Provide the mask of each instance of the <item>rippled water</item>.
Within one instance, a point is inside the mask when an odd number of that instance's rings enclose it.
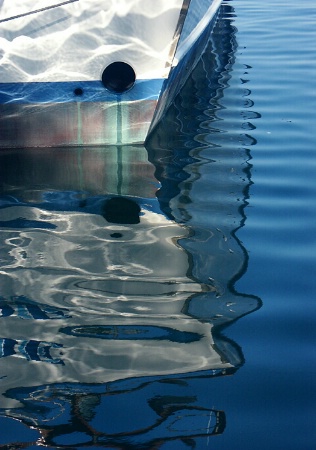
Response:
[[[0,444],[6,448],[32,448],[45,444],[48,448],[197,449],[313,449],[315,444],[314,418],[315,390],[314,324],[315,258],[315,96],[315,8],[311,0],[296,3],[282,1],[236,0],[224,3],[221,18],[205,53],[162,125],[145,147],[0,151],[1,294],[0,377]]]

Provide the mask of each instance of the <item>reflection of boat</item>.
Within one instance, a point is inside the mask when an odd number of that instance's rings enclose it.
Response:
[[[238,346],[217,334],[216,326],[224,325],[257,308],[257,298],[235,296],[234,292],[220,293],[218,285],[226,289],[229,282],[239,271],[245,257],[237,248],[236,257],[213,250],[201,264],[197,256],[203,253],[196,238],[196,250],[191,245],[193,228],[180,225],[163,214],[154,193],[153,165],[145,161],[146,150],[136,147],[124,153],[129,158],[116,160],[121,148],[109,151],[70,149],[61,151],[61,160],[56,160],[51,174],[43,168],[50,166],[52,150],[39,150],[41,157],[30,181],[27,163],[32,164],[35,150],[12,150],[3,154],[2,195],[0,204],[3,253],[8,255],[2,261],[1,277],[2,313],[0,365],[7,376],[2,382],[2,393],[7,392],[19,383],[32,387],[35,379],[49,382],[112,383],[119,379],[149,376],[165,376],[203,372],[212,375],[230,373],[244,362]],[[219,284],[204,277],[205,270],[216,270],[216,258],[221,258],[224,269]],[[94,166],[107,167],[96,186],[90,170]],[[137,196],[140,176],[143,180],[143,190],[147,198]],[[125,180],[126,166],[136,168]],[[4,404],[15,405],[7,394]],[[126,206],[126,202],[136,205],[135,209]],[[69,172],[72,177],[71,181],[63,175]],[[16,171],[17,161],[23,169]],[[121,201],[125,211],[122,217]],[[74,190],[66,191],[70,184]],[[98,194],[102,185],[103,195]],[[113,174],[108,180],[107,173]]]
[[[111,180],[105,179],[113,164],[117,167],[113,149],[107,153],[69,149],[50,175],[42,179],[43,170],[38,167],[38,177],[33,176],[33,182],[26,187],[22,172],[4,174],[11,186],[6,185],[0,204],[3,250],[9,255],[2,262],[1,279],[2,309],[3,313],[1,331],[2,354],[0,365],[7,376],[2,383],[2,393],[22,382],[25,387],[32,386],[35,380],[89,383],[111,382],[136,377],[179,374],[207,371],[212,375],[229,372],[242,363],[239,348],[228,342],[217,348],[212,335],[213,325],[211,320],[204,321],[188,316],[185,310],[191,297],[199,293],[214,295],[215,287],[188,277],[190,266],[189,256],[177,243],[177,239],[188,237],[188,229],[167,218],[160,210],[152,188],[154,180],[152,164],[144,162],[145,149],[137,148],[128,151],[129,158]],[[73,166],[75,151],[81,168],[81,178],[73,171],[72,188],[81,187],[78,191],[58,191],[67,180],[62,176],[59,186],[57,173]],[[92,195],[95,180],[87,178],[93,163],[108,168],[103,174],[105,191],[102,195]],[[7,163],[30,157],[33,151],[9,151],[2,157]],[[148,198],[135,196],[133,177],[139,178],[142,173],[144,178],[144,192],[148,191]],[[121,175],[132,160],[138,170],[126,180]],[[43,169],[50,160],[51,150],[40,150]],[[134,210],[126,208],[126,200],[137,206]],[[121,203],[124,199],[125,217],[121,215]],[[117,196],[118,187],[125,196]],[[118,204],[119,218],[115,211]],[[15,163],[10,167],[15,171]],[[39,305],[40,311],[33,307]]]
[[[72,145],[124,144],[144,142],[160,96],[155,122],[161,117],[165,108],[189,74],[199,53],[203,48],[200,37],[211,29],[221,0],[156,0],[152,2],[140,0],[79,0],[41,2],[32,0],[23,1],[5,0],[0,5],[0,42],[2,57],[0,68],[0,147],[38,147]]]
[[[29,201],[15,203],[6,196],[0,212],[2,220],[2,236],[7,243],[13,245],[0,274],[3,295],[0,306],[5,316],[1,318],[0,365],[2,371],[0,407],[7,417],[13,417],[39,431],[46,445],[62,445],[69,434],[80,433],[75,444],[98,445],[115,445],[127,449],[152,448],[161,441],[222,433],[225,426],[224,412],[196,404],[186,391],[194,371],[196,377],[217,376],[232,373],[242,361],[237,348],[227,343],[235,357],[233,365],[216,347],[212,335],[212,326],[186,316],[181,310],[189,296],[204,288],[186,276],[188,261],[186,253],[176,245],[177,236],[186,236],[186,230],[154,211],[144,209],[150,201],[138,199],[141,209],[140,223],[128,224],[107,223],[101,213],[100,196],[85,199],[56,194],[52,201],[44,195],[44,202],[35,204],[30,201],[32,190],[23,193]],[[37,228],[26,226],[20,229],[21,221],[13,228],[14,216],[33,212],[40,219]],[[28,293],[28,297],[19,295],[9,296],[11,291]],[[103,421],[107,411],[111,411],[111,420]],[[67,198],[73,200],[67,206],[73,209],[66,212]],[[58,197],[64,210],[58,212]],[[37,199],[43,194],[38,191],[34,194]],[[45,257],[37,259],[40,252]],[[30,295],[36,302],[29,300]]]

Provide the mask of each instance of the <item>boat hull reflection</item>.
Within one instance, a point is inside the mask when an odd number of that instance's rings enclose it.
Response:
[[[188,305],[197,294],[216,295],[215,288],[209,283],[200,283],[190,275],[190,256],[176,241],[189,237],[190,229],[168,219],[160,210],[152,186],[158,184],[153,175],[153,165],[144,162],[144,148],[116,149],[130,156],[120,163],[120,172],[112,152],[78,152],[76,161],[80,161],[81,175],[78,167],[72,173],[72,185],[80,184],[82,191],[61,191],[70,182],[62,175],[73,166],[75,149],[63,153],[63,157],[41,187],[43,169],[38,171],[38,179],[33,173],[33,184],[25,190],[26,182],[22,182],[23,173],[15,171],[14,161],[28,159],[28,151],[10,152],[2,156],[14,173],[6,175],[11,184],[1,199],[1,233],[7,257],[3,262],[1,271],[2,293],[2,352],[0,362],[7,377],[2,384],[2,392],[12,388],[23,377],[23,386],[31,386],[36,378],[48,381],[98,383],[133,377],[187,373],[203,370],[224,371],[236,367],[217,348],[212,335],[213,324],[210,320],[203,322],[187,314]],[[107,166],[104,178],[115,167],[114,175],[102,183],[104,190],[103,195],[93,192],[94,178],[90,179],[84,168],[90,169],[93,164]],[[148,198],[136,197],[139,176],[146,179]],[[132,161],[137,171],[129,173],[128,182],[123,175]],[[47,150],[47,162],[42,152],[43,168],[50,162],[51,152]],[[126,202],[136,207],[127,209]],[[122,216],[122,200],[125,212]],[[55,179],[64,180],[54,184]]]
[[[202,267],[216,267],[216,256],[212,254],[201,263],[199,259],[200,247],[193,246],[193,229],[170,218],[157,199],[156,191],[160,186],[154,175],[154,166],[146,160],[147,150],[138,147],[126,149],[120,147],[109,153],[91,149],[85,152],[79,149],[62,150],[50,173],[52,152],[41,153],[30,183],[28,163],[37,157],[37,149],[3,153],[2,193],[0,213],[3,262],[0,275],[2,288],[0,306],[1,310],[0,365],[3,376],[1,380],[1,412],[4,417],[17,419],[38,432],[37,440],[47,445],[64,447],[68,441],[77,446],[110,446],[125,449],[152,448],[168,441],[212,436],[223,432],[226,421],[224,412],[210,407],[207,401],[194,393],[200,380],[233,374],[243,363],[243,355],[238,345],[221,335],[221,327],[258,307],[257,298],[245,296],[238,297],[228,289],[223,296],[214,282],[205,277]],[[226,285],[239,271],[245,254],[239,250],[239,256],[226,266]],[[104,167],[103,179],[97,182],[90,167]],[[120,207],[122,199],[133,203],[122,216]],[[147,197],[139,197],[139,180]],[[127,166],[135,168],[125,177]],[[16,170],[16,161],[23,170]]]

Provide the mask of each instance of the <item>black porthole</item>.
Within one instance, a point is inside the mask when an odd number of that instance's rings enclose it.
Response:
[[[122,93],[132,88],[134,84],[136,79],[136,75],[134,69],[130,65],[124,62],[118,61],[112,63],[105,68],[102,74],[102,82],[105,87],[110,91],[116,93]]]
[[[77,96],[82,96],[83,94],[83,89],[80,87],[74,89],[74,94]]]

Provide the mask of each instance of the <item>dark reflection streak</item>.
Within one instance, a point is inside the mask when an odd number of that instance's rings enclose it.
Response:
[[[217,138],[221,134],[218,113],[222,110],[221,101],[225,90],[229,85],[235,59],[236,50],[238,46],[236,40],[236,30],[232,23],[227,17],[233,13],[233,8],[226,1],[221,8],[221,16],[226,18],[218,21],[218,28],[214,33],[217,37],[216,41],[211,40],[203,56],[181,92],[176,98],[164,119],[163,126],[157,129],[155,134],[151,136],[148,142],[149,159],[156,167],[155,175],[161,183],[161,188],[157,194],[162,209],[171,219],[188,226],[190,236],[179,241],[180,245],[187,249],[187,241],[198,242],[198,232],[199,226],[195,226],[188,206],[192,203],[191,190],[201,177],[199,170],[187,170],[186,166],[191,165],[200,168],[205,164],[209,165],[216,162],[208,156],[213,154],[211,148],[221,150],[221,139],[217,145]],[[237,236],[237,232],[244,226],[246,219],[245,209],[248,205],[249,191],[252,184],[251,177],[251,154],[248,148],[238,148],[243,155],[236,162],[237,167],[244,164],[241,174],[242,180],[239,184],[240,192],[240,203],[237,209],[238,225],[229,231],[230,235],[237,244],[238,250],[242,252],[242,266],[227,280],[227,289],[231,294],[245,303],[244,311],[226,322],[219,319],[216,333],[220,336],[220,330],[241,317],[261,307],[261,300],[253,295],[247,295],[238,293],[235,288],[235,284],[247,271],[249,256],[247,251]],[[187,275],[193,279],[206,282],[206,280],[201,278],[202,270],[197,269],[198,275],[193,275],[192,269],[197,265],[196,256],[189,252],[190,266]],[[256,145],[256,140],[248,134],[243,134],[241,140],[247,145]],[[182,311],[190,316],[190,304],[195,297],[193,294],[187,301]],[[244,107],[254,106],[252,100],[248,99]],[[171,210],[171,204],[177,198],[177,207]],[[174,131],[175,128],[177,133],[166,134],[167,129]],[[252,113],[253,118],[260,117],[258,113]],[[247,97],[252,93],[247,88]],[[207,150],[207,159],[202,155]],[[218,128],[212,125],[217,122]],[[249,299],[249,306],[247,310],[247,303]]]
[[[251,174],[252,164],[249,162],[252,158],[249,149],[245,149],[248,158],[244,172],[248,180],[248,182],[243,190],[244,201],[242,205],[238,208],[239,213],[242,218],[239,226],[232,230],[231,234],[238,244],[243,254],[243,264],[239,272],[234,275],[228,282],[228,288],[237,298],[242,295],[235,289],[235,285],[239,279],[243,277],[246,273],[248,268],[249,259],[249,255],[247,250],[238,236],[237,233],[240,229],[244,227],[247,218],[245,212],[245,208],[249,205],[248,201],[250,197],[249,191],[253,183],[251,179]],[[253,310],[248,312],[250,313],[254,312],[262,307],[262,300],[258,297],[254,295],[248,294],[247,295],[248,298],[252,298],[257,303],[257,307]],[[222,325],[222,329],[223,329],[230,324]],[[247,315],[248,313],[244,314]]]
[[[90,338],[107,339],[128,340],[132,338],[135,340],[164,340],[187,343],[200,340],[203,337],[197,333],[187,332],[180,332],[172,329],[172,328],[153,326],[137,326],[139,327],[125,325],[121,326],[104,326],[69,327],[60,329],[59,331],[66,334],[76,336],[82,336]]]

